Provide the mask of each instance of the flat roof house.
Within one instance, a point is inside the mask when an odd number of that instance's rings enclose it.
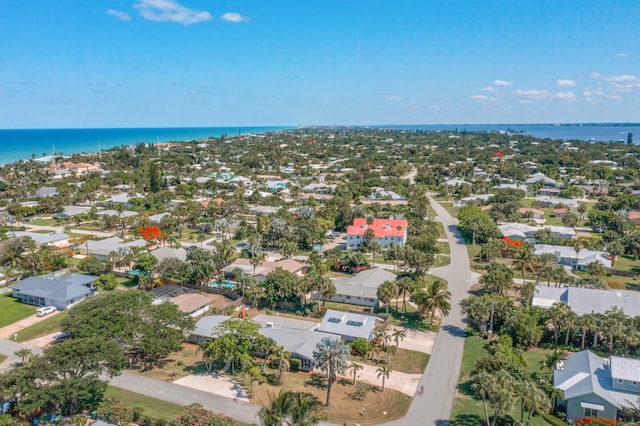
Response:
[[[39,277],[29,277],[10,287],[13,291],[12,296],[21,299],[22,303],[40,306],[54,306],[59,310],[63,310],[80,302],[95,292],[95,288],[91,285],[97,278],[93,276],[72,273],[72,274],[58,276],[51,274]]]
[[[7,236],[19,238],[24,237],[28,237],[32,239],[36,244],[40,246],[45,245],[56,248],[68,247],[70,244],[68,235],[64,233],[48,234],[42,234],[33,232],[17,231],[11,231],[7,232]]]

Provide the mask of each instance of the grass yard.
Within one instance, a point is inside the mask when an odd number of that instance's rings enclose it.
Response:
[[[421,318],[419,313],[416,309],[409,305],[407,305],[407,313],[401,312],[402,308],[400,303],[400,309],[396,312],[395,308],[390,310],[390,318],[389,320],[392,325],[399,326],[409,329],[413,329],[417,330],[438,332],[438,325],[436,320],[433,326],[429,326],[429,320]]]
[[[439,254],[440,255],[436,255],[436,258],[434,263],[434,267],[439,267],[448,265],[452,262],[449,255],[445,255]]]
[[[4,327],[36,313],[37,308],[38,307],[22,303],[19,299],[13,297],[9,294],[0,296],[0,311],[3,315],[0,315],[0,327]]]
[[[356,399],[352,396],[355,390],[351,380],[340,378],[332,385],[331,398],[331,406],[324,409],[329,422],[336,424],[346,424],[375,425],[403,417],[409,408],[412,398],[400,392],[388,389],[383,393],[378,386],[372,386],[372,390],[368,393],[362,401]],[[281,386],[272,385],[267,381],[262,383],[254,382],[251,402],[258,405],[268,405],[270,395],[277,395],[280,389],[289,390],[296,392],[308,392],[319,401],[324,404],[326,400],[326,380],[322,374],[292,373],[285,372],[283,376],[283,382]],[[275,370],[268,369],[268,373]],[[271,373],[272,378],[276,373]]]
[[[438,231],[438,237],[436,238],[442,239],[446,239],[447,237],[445,232],[444,225],[440,222],[435,222],[436,224],[435,226]],[[431,217],[435,217],[435,211],[431,216]],[[448,246],[448,243],[437,243],[440,244],[444,244]]]
[[[42,226],[62,226],[68,224],[69,222],[51,218],[53,219],[41,219],[35,220],[28,222],[25,226],[33,225]]]
[[[344,312],[348,311],[365,312],[370,312],[371,308],[366,306],[356,305],[327,301],[324,305],[325,309],[331,309]],[[320,306],[322,307],[324,302],[320,301]]]
[[[178,351],[170,353],[164,360],[160,361],[159,366],[149,369],[142,369],[135,372],[145,376],[161,380],[167,380],[170,374],[174,374],[174,380],[185,377],[194,373],[204,371],[204,366],[201,364],[202,358],[201,354],[197,351],[198,345],[187,343],[183,343]]]
[[[63,311],[56,314],[56,315],[49,317],[38,323],[25,328],[20,331],[16,340],[19,342],[23,342],[52,333],[61,331],[60,325],[63,319],[68,315],[67,311]]]
[[[0,354],[0,364],[6,360],[7,358],[7,356],[5,355]]]
[[[438,253],[443,254],[450,254],[450,248],[448,243],[446,242],[437,242]],[[442,225],[441,222],[440,225]]]
[[[630,256],[624,255],[622,256],[618,256],[614,264],[614,269],[634,272],[640,274],[640,261],[634,259]],[[631,279],[628,276],[627,279]]]
[[[132,408],[136,407],[140,407],[144,409],[143,416],[155,419],[163,418],[172,421],[179,415],[180,415],[185,411],[184,407],[133,392],[112,386],[108,386],[105,396],[112,396],[118,398],[128,406]]]
[[[427,366],[430,356],[430,355],[422,352],[399,348],[397,352],[391,356],[391,362],[389,365],[393,371],[397,371],[409,374],[422,374]],[[386,353],[380,353],[371,360],[369,356],[356,358],[352,360],[361,363],[376,366],[386,365]]]
[[[485,340],[467,331],[467,336],[465,340],[464,353],[459,382],[455,397],[449,424],[453,426],[476,426],[483,423],[484,417],[483,405],[481,399],[475,399],[472,395],[470,377],[471,372],[473,371],[478,360],[488,355]],[[530,374],[539,370],[540,366],[539,362],[544,359],[549,350],[533,349],[523,353],[527,366],[526,370]],[[545,426],[549,424],[540,416],[534,415],[531,420],[530,426]],[[519,419],[520,413],[517,403],[509,413],[505,413],[500,417],[506,417],[505,414],[510,416],[514,419]],[[524,414],[526,419],[527,413]]]

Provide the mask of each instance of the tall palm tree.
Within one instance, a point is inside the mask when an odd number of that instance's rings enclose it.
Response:
[[[413,297],[422,316],[429,311],[430,317],[430,326],[433,326],[434,317],[436,312],[440,313],[442,317],[448,315],[451,309],[451,305],[449,301],[451,297],[451,293],[445,289],[444,281],[436,280],[428,284],[426,288],[420,289],[413,293]]]
[[[554,338],[554,344],[557,345],[558,343],[558,337],[560,328],[563,321],[570,309],[565,303],[561,302],[557,302],[552,305],[547,312],[547,325],[551,326],[553,330]]]
[[[269,395],[269,402],[268,406],[264,406],[259,410],[258,415],[263,426],[282,426],[291,409],[291,391],[285,391],[281,389],[278,395]]]
[[[272,367],[275,364],[278,370],[278,382],[282,382],[282,376],[283,370],[287,372],[290,368],[290,364],[291,352],[285,351],[283,346],[277,346],[272,350],[272,354],[267,358],[270,360]]]
[[[392,370],[388,365],[383,365],[376,370],[377,375],[378,379],[382,377],[382,392],[384,393],[385,389],[386,379],[388,379]]]
[[[397,328],[392,331],[392,337],[396,344],[395,347],[397,352],[399,346],[399,342],[403,340],[406,336],[406,332],[405,330],[400,328]]]
[[[398,279],[396,283],[398,289],[398,293],[403,299],[403,312],[406,313],[406,294],[410,293],[413,282],[412,278],[406,277]]]
[[[330,407],[330,398],[332,385],[335,381],[338,374],[344,374],[349,367],[351,355],[351,350],[349,346],[344,344],[339,340],[328,338],[323,338],[316,346],[313,355],[316,366],[327,375],[327,394],[326,405]]]
[[[353,374],[353,385],[356,385],[357,372],[360,370],[364,369],[364,366],[360,364],[353,362],[351,362],[349,367],[349,371]]]
[[[389,304],[394,297],[397,297],[398,293],[398,287],[394,281],[385,281],[378,287],[377,292],[377,296],[379,300],[385,304],[386,312],[387,316],[389,313]]]
[[[312,395],[308,393],[297,392],[291,394],[289,405],[289,414],[290,420],[286,421],[289,426],[314,426],[319,424],[321,420],[327,419],[323,411],[321,403]]]

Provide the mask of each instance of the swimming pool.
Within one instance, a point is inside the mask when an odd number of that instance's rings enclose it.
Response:
[[[230,289],[234,289],[237,285],[238,284],[229,281],[220,283],[218,281],[214,280],[209,283],[209,286],[214,287]]]

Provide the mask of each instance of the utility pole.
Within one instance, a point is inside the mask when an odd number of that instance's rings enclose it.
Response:
[[[490,321],[488,335],[488,341],[491,341],[493,333],[493,329],[494,311],[494,306],[495,302],[492,301],[490,317]]]

